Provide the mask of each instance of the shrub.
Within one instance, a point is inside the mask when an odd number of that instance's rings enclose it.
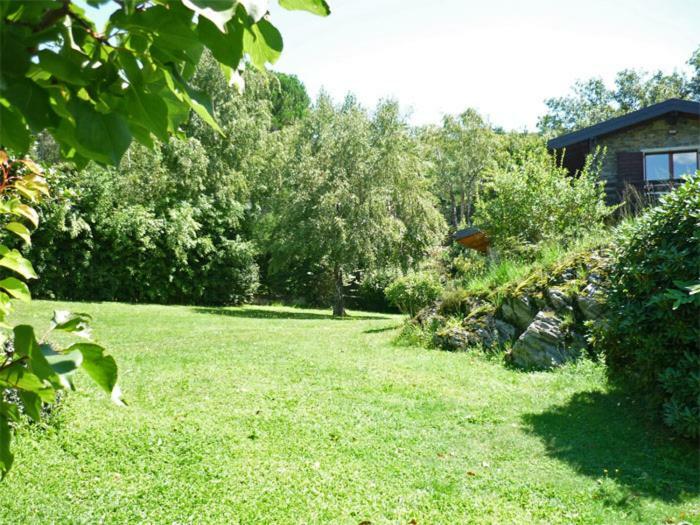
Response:
[[[503,252],[512,252],[548,241],[571,241],[592,230],[599,228],[614,209],[605,205],[605,195],[603,185],[598,176],[597,160],[593,157],[581,172],[573,177],[543,148],[528,153],[524,161],[493,173],[486,184],[476,207],[474,223],[486,229],[495,247]]]
[[[440,297],[443,287],[438,276],[430,272],[415,272],[396,279],[386,288],[385,293],[387,298],[390,302],[398,307],[400,311],[413,317],[420,309],[428,305]]]
[[[700,206],[700,179],[694,177],[662,199],[661,204],[621,229],[619,242],[610,276],[610,288],[607,301],[608,317],[606,324],[597,329],[596,343],[605,354],[611,380],[645,395],[656,409],[662,409],[665,421],[675,431],[690,438],[700,435],[700,414],[698,404],[700,397],[700,371],[698,367],[698,352],[700,305],[697,281],[700,264],[700,228],[698,223]]]

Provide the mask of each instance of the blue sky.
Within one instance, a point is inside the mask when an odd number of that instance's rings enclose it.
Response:
[[[326,19],[303,13],[286,11],[272,5],[272,21],[281,31],[285,41],[285,51],[273,69],[296,74],[314,97],[322,87],[338,100],[350,91],[363,103],[371,108],[382,97],[397,98],[416,124],[438,122],[443,113],[456,113],[474,106],[494,124],[510,129],[534,128],[538,116],[544,112],[543,99],[566,94],[574,81],[598,75],[610,83],[617,71],[626,68],[670,71],[687,69],[685,63],[700,43],[700,0],[519,0],[494,0],[475,2],[464,0],[329,0],[333,13]]]

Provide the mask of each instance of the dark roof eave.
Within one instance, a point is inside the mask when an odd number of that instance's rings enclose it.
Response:
[[[674,112],[686,114],[700,118],[700,102],[677,99],[670,99],[663,102],[652,105],[630,113],[557,137],[548,141],[547,145],[548,149],[557,149],[619,131],[625,128]]]

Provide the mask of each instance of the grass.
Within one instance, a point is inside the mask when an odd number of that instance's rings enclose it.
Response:
[[[667,523],[700,521],[697,450],[644,423],[635,401],[606,390],[602,368],[588,361],[550,373],[523,373],[505,368],[498,359],[476,354],[458,354],[392,345],[401,317],[366,313],[347,320],[332,320],[325,311],[258,307],[224,309],[106,304],[61,305],[96,316],[96,333],[118,359],[128,408],[115,407],[83,377],[46,429],[22,427],[15,443],[16,464],[0,490],[0,523],[446,523]],[[43,324],[57,303],[36,301],[17,314],[18,319]]]

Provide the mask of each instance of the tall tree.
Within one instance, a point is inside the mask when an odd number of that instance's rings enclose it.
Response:
[[[412,266],[427,248],[438,241],[443,231],[443,221],[428,190],[428,181],[422,176],[422,163],[419,157],[417,143],[395,102],[381,102],[372,118],[350,96],[337,108],[326,95],[321,95],[313,107],[308,118],[292,132],[278,138],[286,140],[286,162],[281,164],[280,191],[276,193],[275,207],[277,215],[269,237],[273,271],[289,268],[300,255],[317,262],[324,270],[324,276],[332,281],[335,287],[333,313],[337,316],[345,315],[344,286],[349,273],[384,267],[388,265]]]
[[[279,129],[303,117],[308,111],[311,101],[304,85],[296,76],[278,72],[273,73],[274,83],[271,93],[272,110],[273,120],[273,128]]]
[[[495,144],[494,134],[488,125],[475,110],[469,109],[457,116],[444,116],[441,128],[430,131],[425,135],[432,160],[432,171],[436,190],[446,209],[448,220],[454,229],[462,224],[471,224],[474,204],[479,184],[488,166],[492,164]]]

